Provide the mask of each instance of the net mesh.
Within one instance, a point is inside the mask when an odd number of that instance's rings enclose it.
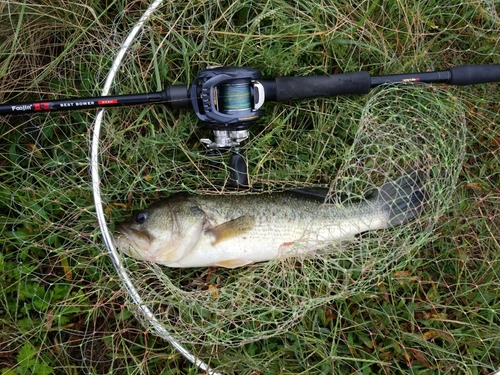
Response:
[[[421,246],[435,238],[439,218],[449,209],[465,153],[465,113],[457,99],[444,89],[408,86],[404,87],[385,87],[370,95],[365,104],[358,107],[360,122],[354,131],[352,144],[343,147],[342,163],[330,181],[331,193],[343,193],[348,198],[361,198],[374,188],[416,169],[424,170],[428,175],[424,188],[426,193],[424,214],[407,224],[388,230],[365,234],[349,244],[333,244],[329,253],[303,259],[280,259],[262,264],[232,270],[220,269],[174,270],[125,258],[133,280],[146,304],[154,307],[155,313],[180,342],[196,344],[237,345],[286,333],[302,320],[307,312],[319,306],[365,292],[372,285],[392,272],[394,263],[410,259]],[[158,166],[148,165],[153,169],[171,171],[168,161],[174,158],[165,153]],[[309,129],[290,137],[286,141],[307,146],[303,139]],[[324,121],[316,131],[335,137],[328,121]],[[320,160],[330,160],[332,156],[327,148]],[[330,144],[328,137],[321,140],[326,145]],[[292,183],[299,187],[302,181],[298,180]],[[260,179],[252,173],[252,178]]]
[[[328,254],[272,261],[238,269],[171,269],[123,257],[123,261],[140,295],[169,332],[198,356],[222,373],[455,373],[488,374],[500,364],[499,315],[500,144],[498,83],[474,87],[384,86],[367,95],[265,104],[265,117],[250,129],[251,133],[242,150],[248,160],[251,184],[256,193],[312,186],[329,187],[329,199],[363,197],[370,189],[417,169],[425,171],[426,208],[420,217],[392,229],[362,234],[352,242],[333,244]],[[3,373],[112,373],[141,374],[198,373],[194,368],[160,338],[130,299],[108,256],[97,225],[88,172],[88,153],[94,110],[0,119],[0,368]],[[160,91],[165,84],[187,83],[208,65],[238,65],[258,68],[265,77],[322,74],[367,70],[374,75],[439,69],[466,63],[498,63],[499,4],[491,1],[453,1],[448,4],[385,2],[301,2],[228,2],[168,1],[142,31],[128,54],[112,89],[117,93]],[[120,44],[143,11],[144,3],[27,1],[0,3],[3,22],[0,27],[0,98],[2,102],[98,94]],[[102,195],[111,229],[138,209],[178,191],[230,194],[228,154],[215,157],[205,153],[200,139],[210,135],[191,112],[153,106],[107,110],[100,144]]]

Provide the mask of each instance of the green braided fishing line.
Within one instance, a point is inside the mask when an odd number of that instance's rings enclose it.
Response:
[[[251,90],[249,84],[245,82],[246,83],[226,84],[221,85],[220,90],[220,97],[222,108],[224,112],[230,112],[237,111],[248,110],[252,108],[251,101]]]

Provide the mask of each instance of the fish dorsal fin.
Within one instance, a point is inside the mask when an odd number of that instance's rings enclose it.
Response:
[[[219,225],[212,228],[206,230],[206,232],[212,234],[214,237],[214,241],[212,244],[214,245],[220,242],[243,234],[254,228],[255,218],[249,215],[245,215],[223,223]]]
[[[302,187],[304,188],[300,188],[289,190],[289,191],[295,195],[305,198],[307,198],[320,201],[325,201],[327,196],[329,192],[329,188],[321,187]]]
[[[374,195],[372,191],[369,195],[365,197],[357,196],[351,196],[343,192],[332,191],[328,188],[324,187],[304,187],[290,190],[288,191],[299,197],[318,201],[322,203],[330,203],[351,204],[358,203],[363,200],[370,199]]]

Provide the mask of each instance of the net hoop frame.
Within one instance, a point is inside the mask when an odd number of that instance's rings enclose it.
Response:
[[[90,166],[90,171],[94,203],[97,217],[103,240],[107,248],[114,267],[122,283],[132,300],[156,334],[165,340],[187,359],[201,370],[209,374],[218,375],[206,364],[195,356],[187,349],[175,340],[170,333],[158,320],[154,315],[149,306],[144,303],[142,298],[132,282],[127,271],[122,262],[115,246],[113,238],[107,224],[107,220],[104,213],[104,203],[102,199],[100,190],[101,180],[99,172],[100,168],[99,155],[99,144],[101,127],[104,120],[105,110],[103,107],[97,113],[97,115],[91,127],[92,141],[91,139]],[[101,94],[103,96],[109,95],[115,77],[121,65],[123,59],[129,48],[144,25],[161,4],[164,0],[153,0],[137,22],[132,28],[124,41],[120,47],[109,71],[103,88]]]

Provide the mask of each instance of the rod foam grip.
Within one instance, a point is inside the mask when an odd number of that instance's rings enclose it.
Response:
[[[454,85],[468,85],[486,83],[496,82],[500,82],[500,63],[495,65],[466,65],[450,68],[449,70],[451,73],[451,78],[447,84]]]
[[[314,97],[353,94],[364,94],[369,92],[371,87],[371,79],[369,73],[365,71],[348,73],[331,76],[316,76],[294,77],[279,77],[275,78],[276,86],[276,101],[284,101],[292,99],[310,98]]]

